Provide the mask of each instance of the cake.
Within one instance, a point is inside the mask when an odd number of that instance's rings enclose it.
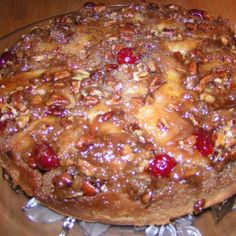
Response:
[[[190,213],[200,213],[203,209],[225,200],[236,193],[236,37],[228,21],[220,17],[214,18],[205,11],[196,9],[187,10],[173,4],[165,5],[144,2],[121,6],[108,6],[89,2],[76,12],[57,17],[23,35],[20,40],[2,54],[0,58],[1,79],[0,84],[0,164],[15,185],[19,186],[29,196],[35,197],[43,204],[59,213],[88,221],[125,225],[167,224],[171,219]]]

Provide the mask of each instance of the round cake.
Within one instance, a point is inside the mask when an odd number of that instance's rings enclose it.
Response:
[[[150,3],[138,3],[122,6],[108,6],[89,2],[76,12],[61,16],[47,22],[44,26],[35,28],[2,54],[0,58],[1,79],[0,84],[0,164],[15,185],[19,186],[29,196],[34,196],[45,205],[57,212],[83,220],[125,225],[165,224],[174,218],[191,213],[199,213],[205,208],[225,200],[236,193],[236,37],[227,20],[212,17],[206,11],[195,9],[187,10],[175,5],[161,5]]]

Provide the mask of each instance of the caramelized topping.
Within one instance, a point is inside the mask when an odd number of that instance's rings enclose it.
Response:
[[[23,162],[31,172],[37,173],[39,179],[47,179],[48,188],[45,195],[61,196],[71,198],[98,195],[102,192],[119,192],[131,196],[136,200],[148,205],[165,188],[171,189],[172,184],[200,188],[208,177],[203,174],[211,169],[215,172],[225,171],[235,160],[236,146],[236,127],[235,122],[236,110],[235,34],[221,18],[213,19],[204,11],[195,9],[186,10],[174,5],[164,6],[146,3],[140,3],[114,8],[87,2],[79,11],[59,17],[49,22],[47,26],[33,30],[12,47],[14,50],[4,52],[0,57],[1,82],[0,91],[0,149],[3,157],[10,149],[17,165]],[[200,212],[204,206],[204,200],[195,203],[195,212]]]

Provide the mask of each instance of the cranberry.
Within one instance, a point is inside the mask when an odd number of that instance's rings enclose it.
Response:
[[[83,8],[85,8],[90,9],[95,7],[97,5],[95,3],[91,2],[85,2],[83,6]]]
[[[157,176],[165,177],[169,177],[170,174],[173,169],[176,165],[177,164],[175,160],[173,158],[166,154],[155,155],[155,159],[154,161],[150,163],[150,170],[152,175]]]
[[[124,48],[120,50],[117,55],[117,59],[119,64],[133,64],[137,63],[138,58],[136,56],[134,53],[132,48]]]
[[[44,143],[40,144],[36,144],[35,146],[34,155],[35,162],[37,167],[42,170],[50,170],[55,169],[59,167],[59,159],[52,147],[47,144],[48,143]]]
[[[213,151],[214,143],[212,138],[212,134],[208,132],[201,128],[200,128],[193,133],[194,134],[196,138],[196,142],[194,146],[203,156],[207,156],[213,153]]]
[[[206,19],[207,17],[207,13],[205,11],[197,9],[192,9],[188,11],[188,15],[189,14],[194,17],[201,19]]]
[[[0,69],[3,68],[4,65],[6,65],[6,63],[12,60],[14,60],[12,59],[16,56],[15,55],[12,51],[6,51],[5,53],[4,51],[0,57]]]
[[[6,128],[7,124],[7,121],[0,121],[0,131],[2,131]]]

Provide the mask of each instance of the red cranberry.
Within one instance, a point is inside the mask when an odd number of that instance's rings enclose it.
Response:
[[[12,51],[6,51],[5,53],[4,51],[0,57],[0,69],[3,68],[4,65],[8,62],[12,60],[14,60],[12,59],[16,56],[15,55]]]
[[[197,9],[192,9],[188,11],[188,15],[189,14],[194,17],[201,19],[206,19],[207,17],[207,13],[205,11]]]
[[[42,170],[50,170],[58,168],[60,163],[59,164],[59,159],[52,147],[47,144],[48,143],[44,143],[40,144],[36,144],[35,147],[34,153],[34,157],[36,164],[37,167]]]
[[[133,64],[137,63],[138,59],[134,53],[132,48],[124,48],[120,50],[117,55],[117,59],[119,64]]]
[[[91,2],[85,2],[83,6],[83,8],[85,8],[90,9],[95,7],[97,5],[95,3]]]
[[[7,123],[6,119],[5,121],[0,121],[0,131],[2,131],[6,128],[7,124]]]
[[[196,142],[194,146],[203,156],[207,156],[213,153],[214,143],[212,138],[212,134],[208,132],[201,128],[200,128],[193,133],[194,134],[196,138]]]
[[[155,155],[155,159],[154,161],[150,163],[150,168],[149,166],[152,175],[157,176],[165,177],[169,177],[170,174],[173,169],[176,165],[177,164],[175,160],[173,158],[166,154]]]

